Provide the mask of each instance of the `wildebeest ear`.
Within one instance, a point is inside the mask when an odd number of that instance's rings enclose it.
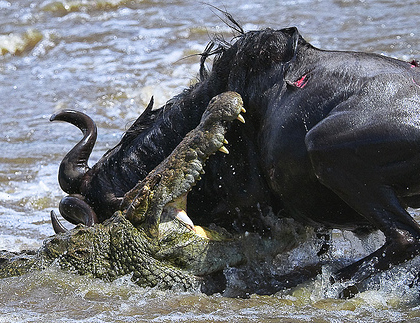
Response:
[[[298,42],[300,35],[297,28],[295,27],[289,27],[291,28],[286,28],[281,30],[287,37],[288,35],[288,42],[287,42],[285,54],[284,59],[285,62],[288,62],[294,59],[296,55],[297,50]]]

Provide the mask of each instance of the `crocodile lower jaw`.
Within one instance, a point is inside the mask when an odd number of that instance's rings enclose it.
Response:
[[[179,197],[172,202],[168,203],[164,208],[163,217],[180,222],[180,223],[200,237],[204,239],[216,241],[222,241],[230,239],[231,237],[221,230],[213,230],[194,224],[190,218],[185,210],[186,208],[187,194]]]

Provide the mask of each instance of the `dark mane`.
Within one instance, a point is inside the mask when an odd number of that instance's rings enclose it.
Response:
[[[203,53],[199,54],[201,56],[200,65],[200,72],[199,70],[200,81],[204,81],[208,76],[209,73],[205,66],[205,61],[211,56],[219,56],[223,54],[227,49],[231,47],[232,43],[224,39],[223,35],[219,34],[215,34],[212,38],[206,47]],[[216,7],[208,4],[212,8],[222,13],[223,15],[222,17],[213,11],[216,16],[230,28],[234,31],[235,34],[233,38],[234,39],[241,36],[245,34],[245,32],[240,24],[235,20],[231,14]]]
[[[223,22],[229,27],[237,33],[240,34],[240,35],[245,33],[242,27],[233,17],[230,13],[225,10],[221,10],[221,9],[214,6],[210,4],[208,4],[210,7],[220,12],[225,16],[223,17],[219,16],[218,14],[213,11],[214,14],[219,17],[219,19]]]
[[[130,142],[140,133],[151,126],[154,122],[160,113],[160,111],[158,110],[153,111],[154,97],[152,96],[150,101],[146,108],[143,112],[130,127],[125,133],[123,137],[123,141],[127,141]]]
[[[155,126],[156,121],[161,117],[165,118],[165,111],[169,111],[173,106],[179,104],[183,98],[187,97],[195,87],[194,85],[184,90],[182,93],[181,93],[167,101],[164,106],[157,109],[153,110],[154,98],[152,97],[147,107],[143,112],[130,127],[125,133],[119,145],[123,148],[131,145],[133,140],[137,139],[138,136],[145,131]]]

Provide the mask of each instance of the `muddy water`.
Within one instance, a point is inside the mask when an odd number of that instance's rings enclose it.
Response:
[[[161,104],[190,84],[196,76],[199,58],[193,55],[203,50],[211,35],[222,32],[228,40],[232,34],[209,6],[193,1],[90,0],[58,1],[0,0],[0,249],[16,250],[35,249],[41,245],[43,239],[53,234],[48,213],[55,208],[63,194],[58,186],[56,177],[59,161],[80,137],[79,131],[70,125],[49,123],[48,116],[62,108],[74,108],[90,114],[98,124],[99,134],[92,160],[96,160],[120,139],[122,133],[143,109],[153,94],[157,104]],[[328,269],[313,282],[269,296],[250,295],[248,299],[227,298],[222,295],[206,296],[199,293],[164,292],[136,287],[127,277],[111,283],[61,272],[53,268],[44,272],[0,281],[0,322],[169,322],[173,321],[204,322],[420,322],[419,290],[408,286],[413,277],[413,270],[401,267],[378,278],[368,291],[349,301],[337,300],[327,283]],[[419,1],[298,0],[224,1],[208,0],[210,4],[227,9],[241,22],[246,30],[267,27],[297,26],[305,38],[317,46],[328,49],[360,50],[385,54],[406,60],[420,57]],[[362,243],[348,234],[336,231],[334,246],[326,257],[345,259],[357,257],[380,244],[381,236],[372,236]],[[314,245],[309,242],[285,258],[291,265],[314,260]],[[231,286],[240,285],[234,271],[229,271]]]

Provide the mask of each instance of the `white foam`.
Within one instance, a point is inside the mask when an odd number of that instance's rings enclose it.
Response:
[[[42,243],[39,239],[35,239],[29,238],[23,236],[9,235],[0,235],[0,250],[5,250],[13,252],[18,252],[22,250],[24,250],[31,249],[31,250],[39,248],[42,244]]]

